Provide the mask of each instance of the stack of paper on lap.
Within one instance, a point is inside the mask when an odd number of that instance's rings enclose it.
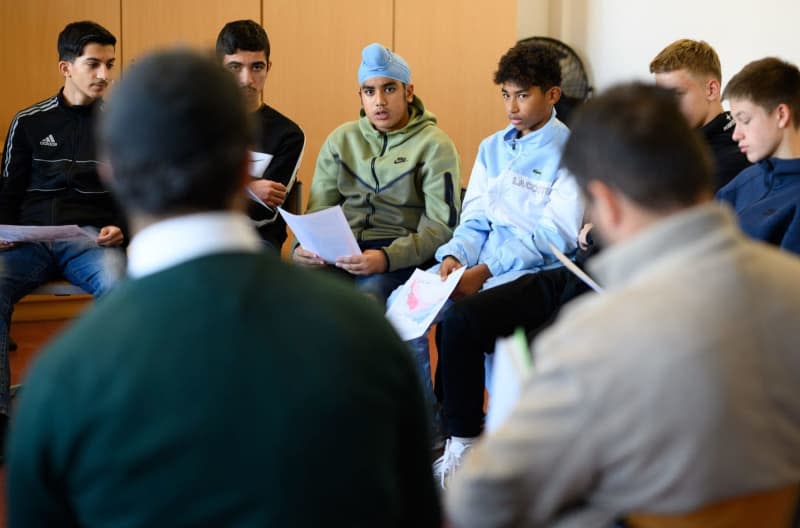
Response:
[[[78,240],[95,239],[95,235],[82,229],[77,225],[45,226],[0,225],[0,240],[8,242],[29,242]]]

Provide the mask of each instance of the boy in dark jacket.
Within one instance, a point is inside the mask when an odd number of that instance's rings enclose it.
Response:
[[[296,123],[262,101],[263,88],[273,64],[270,58],[270,43],[264,28],[253,20],[238,20],[227,23],[219,33],[216,46],[217,57],[236,78],[243,93],[256,130],[254,141],[254,155],[270,159],[265,169],[251,171],[252,180],[249,185],[248,215],[258,230],[266,246],[279,252],[287,237],[286,224],[276,209],[282,205],[293,188],[305,146],[305,135]]]
[[[121,214],[98,176],[94,142],[94,119],[104,93],[111,82],[115,58],[116,37],[95,22],[84,21],[68,24],[58,36],[59,70],[64,77],[64,86],[56,95],[17,113],[10,125],[2,159],[2,187],[0,191],[0,224],[35,226],[79,225],[95,237],[80,240],[15,243],[0,239],[0,439],[5,436],[9,403],[8,331],[14,304],[25,295],[49,280],[61,276],[97,297],[108,290],[124,271],[124,254],[119,247],[124,239]]]
[[[800,253],[800,129],[800,70],[794,65],[776,58],[765,58],[748,64],[730,80],[722,96],[729,101],[736,124],[733,136],[740,149],[754,165],[743,171],[717,193],[717,198],[733,206],[743,231],[754,238],[759,239],[796,253]]]
[[[701,132],[710,148],[715,162],[714,187],[717,191],[750,164],[731,137],[734,124],[731,114],[723,109],[721,99],[721,67],[719,58],[715,50],[707,42],[687,39],[678,39],[667,46],[650,62],[650,72],[654,74],[656,84],[674,91],[678,100],[681,112],[693,128]]]

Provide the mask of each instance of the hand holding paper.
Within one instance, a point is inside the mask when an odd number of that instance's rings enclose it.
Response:
[[[454,257],[449,255],[443,259],[440,266],[439,271],[442,280],[445,280],[453,271],[462,267],[462,264]]]
[[[248,172],[255,182],[260,182],[267,168],[273,159],[273,155],[254,151],[249,151],[249,157]],[[253,189],[250,185],[246,189],[247,197],[262,206],[274,212],[274,208],[267,203],[269,201],[264,198],[263,193],[259,193],[257,189]],[[282,205],[282,200],[281,202],[275,205]]]
[[[275,208],[282,205],[285,200],[287,192],[286,186],[279,182],[266,179],[259,179],[251,182],[248,186],[248,190],[259,199],[258,203],[270,208]]]
[[[466,268],[461,267],[450,274],[444,282],[438,273],[426,272],[417,268],[407,282],[400,287],[386,313],[387,317],[403,340],[410,340],[421,336],[426,332],[460,280]]]
[[[327,263],[335,263],[337,258],[357,255],[361,255],[361,251],[348,224],[341,207],[337,206],[304,215],[294,215],[280,208],[279,212],[293,232],[300,243],[305,249],[317,255]]]
[[[336,266],[354,275],[369,275],[377,273],[384,273],[388,267],[388,263],[384,252],[377,249],[367,249],[360,255],[342,257],[338,257],[336,261]]]

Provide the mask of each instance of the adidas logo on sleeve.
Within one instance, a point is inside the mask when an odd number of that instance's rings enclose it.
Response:
[[[52,147],[56,147],[59,145],[58,144],[55,140],[52,134],[50,134],[39,142],[40,145],[45,146]]]

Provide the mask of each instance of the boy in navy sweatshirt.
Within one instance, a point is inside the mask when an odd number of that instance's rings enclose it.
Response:
[[[732,138],[738,143],[740,149],[754,165],[744,170],[717,193],[717,198],[733,206],[743,230],[751,236],[795,253],[800,253],[800,130],[800,70],[794,65],[776,58],[765,58],[748,64],[730,80],[722,96],[729,101],[736,125]]]

